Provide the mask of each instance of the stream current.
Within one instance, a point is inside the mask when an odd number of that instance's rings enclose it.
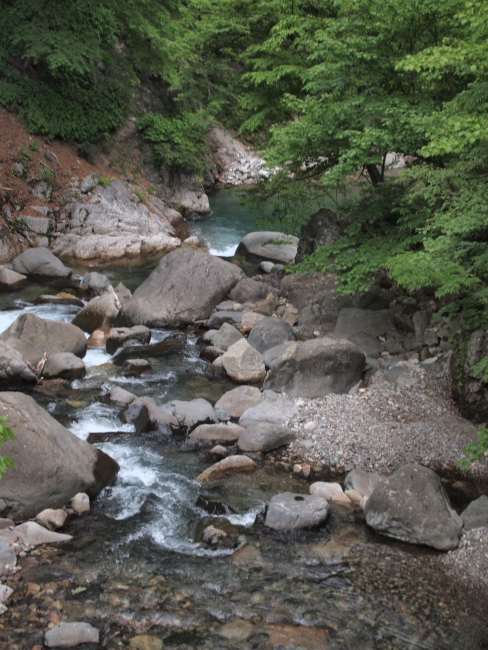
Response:
[[[121,419],[121,411],[106,399],[110,389],[117,385],[135,394],[151,396],[159,406],[173,399],[189,400],[200,396],[214,402],[234,384],[207,378],[196,335],[189,334],[184,350],[149,359],[154,371],[148,379],[121,378],[105,350],[90,349],[84,359],[89,373],[68,387],[58,384],[37,387],[30,395],[75,434],[94,443],[117,460],[121,468],[115,484],[102,491],[88,517],[74,519],[62,530],[74,536],[73,540],[36,558],[28,557],[22,572],[24,583],[40,585],[61,607],[63,621],[88,621],[101,630],[101,648],[129,647],[134,636],[149,635],[163,642],[164,648],[232,649],[377,650],[389,648],[437,650],[471,650],[488,647],[485,603],[468,586],[461,586],[442,573],[436,552],[385,539],[368,531],[361,513],[335,506],[327,525],[316,531],[279,534],[263,527],[260,515],[270,497],[281,492],[308,493],[309,482],[276,464],[265,463],[254,474],[236,475],[211,486],[200,486],[194,478],[213,462],[202,454],[182,450],[149,434],[139,435]],[[213,214],[194,224],[194,231],[208,243],[214,254],[231,255],[244,234],[256,229],[256,215],[245,211],[231,193],[211,196]],[[30,311],[45,319],[72,321],[77,307],[32,304],[39,295],[58,292],[64,285],[59,283],[31,284],[23,291],[1,296],[0,331],[4,331],[22,312]],[[224,515],[241,529],[237,548],[212,550],[194,542],[195,524],[208,513],[196,501],[202,496],[230,506],[234,513]],[[37,604],[32,615],[33,604],[27,595],[10,608],[24,612],[14,629],[0,629],[0,640],[9,639],[6,647],[23,650],[42,643],[42,606]],[[133,291],[146,277],[157,261],[146,260],[145,264],[74,268],[76,281],[89,269],[108,274],[114,286],[121,280]],[[150,343],[161,341],[171,332],[154,329]]]

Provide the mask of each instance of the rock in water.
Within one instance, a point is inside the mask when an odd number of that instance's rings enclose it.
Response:
[[[245,236],[239,245],[236,251],[236,255],[241,255],[250,254],[270,260],[286,263],[284,264],[294,263],[297,251],[298,242],[298,238],[290,235],[278,232],[261,231],[250,233]]]
[[[112,326],[119,311],[117,304],[118,300],[114,292],[108,292],[93,299],[78,312],[73,321],[73,325],[77,326],[85,332],[90,334],[97,329]]]
[[[246,456],[233,455],[235,456],[230,456],[216,463],[200,474],[196,479],[197,482],[202,482],[208,480],[213,480],[218,479],[228,473],[242,471],[246,472],[253,471],[257,468],[257,464],[251,459]]]
[[[121,324],[132,325],[142,324],[151,327],[178,327],[208,318],[214,309],[227,295],[229,291],[244,275],[243,271],[238,267],[210,254],[191,248],[175,250],[163,257],[148,278],[134,293],[131,299],[124,305],[119,319]]]
[[[248,409],[254,406],[260,402],[262,398],[262,393],[258,388],[250,386],[240,386],[227,392],[218,400],[215,406],[215,409],[221,409],[227,412],[233,417],[238,418]]]
[[[64,265],[52,252],[42,247],[29,249],[24,252],[13,260],[12,265],[13,270],[21,274],[28,275],[39,275],[51,277],[69,278],[72,274],[72,270]]]
[[[70,379],[68,380],[81,378],[85,375],[86,371],[84,362],[74,354],[67,352],[61,352],[49,356],[42,370],[42,376],[48,379],[59,378]]]
[[[64,622],[57,625],[45,633],[44,642],[47,647],[72,647],[84,643],[99,643],[99,630],[87,623],[83,622],[78,622],[66,623]]]
[[[322,497],[314,495],[305,495],[289,493],[283,493],[272,497],[269,503],[265,521],[265,525],[277,531],[282,531],[313,527],[317,526],[324,522],[327,518],[329,513],[329,505],[326,500]]]
[[[23,287],[27,281],[27,277],[10,269],[1,266],[0,271],[0,289],[13,290]]]
[[[368,525],[386,535],[411,543],[428,545],[440,550],[448,551],[458,547],[462,531],[463,520],[452,508],[447,495],[438,476],[432,470],[417,464],[408,464],[403,466],[378,485],[369,498],[364,511]]]
[[[39,363],[45,353],[49,355],[61,352],[70,352],[81,358],[85,356],[87,348],[87,342],[82,330],[74,325],[65,322],[43,319],[31,313],[25,313],[18,317],[11,326],[0,335],[0,340],[20,352],[25,361],[35,366]]]
[[[85,492],[94,497],[117,473],[119,466],[110,456],[74,435],[54,419],[29,396],[15,392],[1,392],[0,397],[0,415],[7,416],[8,425],[14,429],[15,440],[5,442],[4,453],[14,460],[16,467],[5,474],[0,482],[0,497],[8,504],[9,516],[17,520],[32,517],[46,508],[59,508],[69,501],[76,492]]]
[[[265,381],[264,388],[284,392],[291,397],[299,397],[316,398],[332,393],[338,394],[345,393],[360,380],[365,362],[365,356],[358,347],[348,341],[342,340],[337,341],[326,337],[289,345],[286,351],[276,360]]]
[[[0,341],[0,386],[6,388],[20,387],[26,384],[37,384],[37,376],[27,364],[19,351]]]

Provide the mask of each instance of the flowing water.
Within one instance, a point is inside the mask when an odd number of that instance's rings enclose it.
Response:
[[[264,463],[254,474],[236,475],[211,486],[200,486],[194,478],[212,462],[202,454],[188,451],[149,434],[139,435],[121,419],[120,409],[108,402],[107,392],[117,385],[138,395],[151,396],[159,406],[172,399],[206,398],[214,403],[232,384],[207,378],[196,334],[189,334],[184,350],[149,359],[155,372],[147,379],[130,379],[119,376],[112,357],[102,350],[90,349],[86,357],[87,377],[67,387],[57,384],[31,391],[36,400],[80,438],[91,440],[118,461],[121,469],[114,485],[103,490],[88,517],[73,519],[66,528],[74,540],[48,553],[27,559],[21,575],[28,589],[18,601],[17,629],[0,627],[0,638],[10,638],[8,648],[26,649],[42,642],[43,626],[58,620],[51,610],[55,605],[67,621],[88,620],[102,631],[101,648],[128,647],[135,636],[145,634],[162,640],[165,648],[244,649],[373,650],[386,648],[450,650],[483,648],[487,633],[486,615],[477,594],[447,579],[438,564],[439,553],[382,539],[366,529],[361,512],[333,506],[330,520],[320,530],[279,534],[263,527],[262,512],[271,495],[286,491],[308,493],[309,482],[276,463]],[[198,231],[216,253],[231,253],[243,235],[255,228],[255,215],[241,214],[236,198],[226,193],[212,197],[213,214],[198,223]],[[0,331],[9,326],[21,312],[30,311],[44,318],[71,321],[77,308],[32,304],[37,296],[59,290],[59,284],[38,284],[1,298]],[[234,547],[212,550],[194,541],[196,523],[208,513],[202,506],[201,496],[228,506],[225,516],[237,529]],[[157,260],[149,260],[142,266],[91,267],[107,274],[115,285],[120,279],[133,290],[147,275]],[[41,618],[42,606],[34,600],[28,584],[41,585],[50,619]],[[151,343],[163,340],[171,333],[155,329]],[[153,649],[160,645],[132,646]]]

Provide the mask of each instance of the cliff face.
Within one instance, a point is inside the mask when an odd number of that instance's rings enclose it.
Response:
[[[161,168],[157,169],[149,163],[150,150],[139,134],[133,117],[113,135],[111,141],[89,153],[89,161],[79,155],[76,145],[59,141],[47,142],[44,137],[31,135],[15,116],[2,109],[0,113],[0,132],[6,134],[0,149],[0,263],[6,263],[28,247],[47,246],[64,259],[109,259],[171,249],[179,245],[174,228],[185,217],[210,212],[206,189],[254,183],[268,173],[263,168],[264,162],[249,148],[222,127],[217,126],[208,134],[211,154],[203,180],[187,173]]]

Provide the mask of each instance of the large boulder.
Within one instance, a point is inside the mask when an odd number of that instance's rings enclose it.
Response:
[[[250,345],[262,354],[274,347],[282,344],[286,342],[295,340],[291,326],[285,321],[276,317],[269,317],[261,320],[254,326],[249,335],[248,341]]]
[[[251,347],[246,339],[241,339],[229,347],[221,358],[223,366],[228,376],[234,381],[241,383],[255,383],[261,381],[265,378],[266,372],[264,362],[261,354]]]
[[[238,448],[242,451],[257,452],[263,452],[273,450],[290,443],[294,440],[295,434],[288,427],[264,422],[261,422],[247,427],[239,437],[237,444]]]
[[[236,255],[244,255],[249,254],[271,260],[288,264],[294,262],[297,251],[298,238],[284,233],[278,232],[261,231],[247,234],[240,243],[236,251]]]
[[[303,276],[296,274],[289,274],[284,276],[280,283],[280,289],[283,296],[288,299],[291,304],[300,311],[304,308],[312,297],[324,291],[333,291],[339,283],[338,278],[334,275],[317,272]]]
[[[110,291],[94,298],[77,313],[73,321],[73,325],[75,325],[84,331],[90,334],[97,329],[112,326],[119,311],[120,304],[114,292]]]
[[[488,496],[483,495],[469,504],[469,505],[461,514],[464,524],[464,532],[473,529],[473,528],[488,527]]]
[[[332,393],[340,394],[346,393],[356,384],[360,381],[365,361],[365,356],[358,347],[347,341],[343,340],[337,341],[326,337],[290,345],[282,356],[276,360],[265,381],[264,388],[284,392],[291,397],[299,397],[316,398]]]
[[[34,517],[45,508],[58,508],[66,504],[77,492],[85,492],[93,497],[114,478],[120,466],[110,456],[74,435],[53,418],[30,397],[21,393],[13,392],[1,392],[0,397],[0,416],[7,416],[7,424],[14,429],[15,440],[6,442],[1,452],[12,458],[15,463],[15,469],[9,469],[0,482],[0,498],[6,503],[9,517],[18,520]]]
[[[232,301],[243,304],[247,302],[251,302],[254,303],[267,297],[270,292],[276,292],[276,290],[271,288],[269,284],[264,282],[253,280],[249,278],[244,278],[237,283],[237,285],[229,292],[229,297]]]
[[[305,257],[315,252],[317,248],[329,246],[339,240],[343,233],[336,214],[327,208],[322,208],[312,215],[307,223],[302,226],[300,237],[297,250],[296,263],[302,262]]]
[[[290,493],[283,493],[274,496],[269,502],[264,525],[277,531],[284,531],[315,527],[325,522],[329,514],[329,504],[324,498],[314,495],[305,495]]]
[[[401,467],[377,486],[367,501],[364,512],[367,524],[380,533],[411,543],[428,545],[440,550],[448,551],[458,547],[463,527],[463,520],[452,508],[449,499],[439,478],[432,470],[418,464],[412,463]]]
[[[122,324],[132,325],[141,324],[151,327],[178,327],[208,318],[214,309],[227,295],[231,288],[245,275],[240,268],[202,251],[190,248],[176,250],[163,257],[148,278],[134,293],[132,297],[123,307],[120,319]]]
[[[52,277],[67,278],[72,275],[72,270],[64,265],[52,252],[42,247],[29,249],[25,251],[13,260],[12,265],[13,270],[21,274],[28,275],[38,275]]]
[[[348,295],[340,295],[334,290],[324,290],[310,297],[309,301],[300,314],[298,321],[299,326],[306,327],[314,331],[317,330],[322,334],[326,334],[332,332],[336,325],[339,314],[343,308],[350,308],[354,306],[355,301],[353,297]]]
[[[372,356],[380,354],[385,348],[383,341],[379,338],[385,339],[389,336],[395,335],[397,331],[392,321],[388,310],[379,310],[375,311],[356,308],[345,308],[340,311],[332,337],[339,339],[347,339],[359,347],[367,356]]]
[[[269,390],[264,390],[261,401],[255,405],[247,409],[240,417],[239,422],[241,426],[247,427],[257,423],[286,424],[291,417],[298,414],[300,408],[292,401],[287,399],[282,395]]]
[[[19,351],[0,341],[0,386],[4,388],[9,388],[20,387],[27,384],[37,384],[37,377],[33,370],[29,367]]]
[[[85,356],[87,348],[87,342],[82,330],[74,325],[65,322],[42,319],[31,313],[25,313],[18,317],[7,330],[0,335],[0,340],[21,353],[25,361],[36,366],[46,352],[49,355],[61,352],[70,352],[81,358]]]

